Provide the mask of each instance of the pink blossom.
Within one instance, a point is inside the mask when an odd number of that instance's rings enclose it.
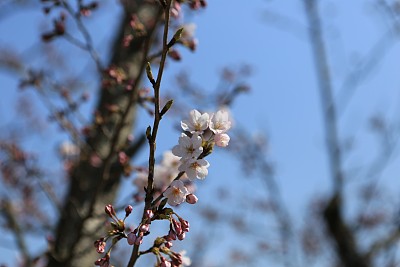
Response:
[[[184,120],[181,122],[181,126],[184,131],[188,131],[192,133],[196,132],[201,133],[206,129],[208,128],[209,122],[209,115],[208,113],[204,113],[202,114],[198,111],[194,109],[190,111],[190,115],[188,120]]]
[[[225,134],[226,133],[222,133],[220,134],[216,134],[214,137],[215,144],[220,147],[224,147],[228,146],[230,139],[229,135]]]
[[[208,169],[207,169],[210,165],[207,160],[203,159],[190,159],[183,161],[182,165],[179,168],[180,171],[185,171],[190,181],[191,180],[198,179],[203,180],[208,174]]]
[[[164,196],[169,199],[168,200],[168,204],[172,206],[174,206],[180,204],[185,201],[187,193],[188,194],[189,194],[188,190],[187,190],[182,181],[178,180],[172,182],[168,189],[165,191]]]
[[[212,115],[211,118],[210,124],[209,126],[212,131],[216,134],[220,134],[224,133],[229,130],[231,126],[231,122],[229,118],[229,113],[225,110],[219,110],[219,111]]]
[[[172,149],[172,153],[177,156],[181,157],[184,159],[197,158],[203,151],[202,143],[202,139],[198,134],[194,133],[191,138],[186,135],[187,134],[182,133],[179,139],[178,144]]]

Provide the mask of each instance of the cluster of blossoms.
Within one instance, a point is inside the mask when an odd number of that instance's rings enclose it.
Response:
[[[111,267],[110,263],[110,259],[111,251],[114,245],[120,240],[128,237],[125,233],[126,228],[125,223],[126,218],[130,215],[133,209],[129,204],[125,209],[125,215],[123,219],[118,218],[114,208],[112,205],[109,204],[105,206],[105,213],[112,219],[111,226],[111,230],[109,230],[106,236],[100,238],[94,242],[94,246],[96,249],[97,253],[101,254],[106,252],[106,254],[101,258],[95,261],[95,266],[106,267]],[[106,250],[107,243],[108,239],[112,239],[112,245]]]
[[[111,230],[108,231],[107,235],[100,238],[94,242],[94,246],[98,254],[106,254],[94,262],[95,266],[106,267],[112,267],[110,262],[112,249],[115,244],[122,239],[126,238],[128,245],[141,245],[143,241],[143,237],[150,234],[150,226],[153,220],[168,220],[170,225],[168,234],[161,237],[156,238],[152,247],[149,251],[156,255],[157,259],[157,266],[181,267],[188,266],[192,263],[189,258],[184,256],[185,251],[179,252],[180,253],[172,251],[173,241],[178,240],[183,240],[190,227],[189,222],[185,220],[169,208],[163,208],[167,201],[163,201],[156,210],[146,210],[142,222],[133,230],[126,227],[125,220],[132,212],[133,208],[129,204],[125,209],[125,217],[121,220],[117,215],[113,206],[109,204],[105,206],[105,213],[112,219],[111,223]],[[107,247],[107,243],[109,239],[112,239],[111,245]],[[169,257],[168,261],[165,257]]]
[[[214,114],[202,113],[196,110],[192,110],[189,114],[189,119],[181,121],[181,126],[184,131],[179,138],[178,144],[172,149],[172,153],[179,158],[179,164],[178,171],[186,174],[187,178],[191,181],[197,179],[204,180],[208,173],[209,162],[203,158],[212,152],[214,144],[221,147],[225,147],[228,145],[230,138],[226,132],[231,128],[231,122],[229,118],[229,113],[225,110],[220,110]],[[189,192],[182,181],[178,180],[174,180],[168,189],[164,192],[164,196],[168,198],[168,204],[173,205],[177,205],[185,201],[192,203],[197,201],[197,198]]]
[[[94,245],[98,253],[106,255],[96,261],[95,265],[103,267],[110,267],[110,256],[113,246],[122,239],[126,239],[129,245],[140,246],[144,237],[150,234],[150,226],[154,220],[168,220],[170,225],[168,234],[156,238],[151,248],[142,253],[151,253],[155,255],[157,260],[156,267],[179,267],[191,265],[190,259],[184,256],[184,252],[177,253],[171,249],[174,240],[184,240],[189,230],[189,222],[180,217],[172,208],[164,207],[168,203],[171,207],[186,202],[194,205],[199,199],[193,194],[194,188],[193,181],[197,179],[204,180],[208,173],[209,162],[203,158],[211,153],[214,146],[226,147],[230,139],[226,132],[232,127],[228,111],[222,110],[212,114],[202,113],[193,109],[189,114],[189,119],[181,121],[181,126],[184,131],[179,138],[178,144],[172,150],[164,153],[162,162],[155,166],[153,200],[149,209],[145,211],[141,223],[134,229],[126,229],[125,220],[132,212],[132,206],[125,207],[125,216],[122,220],[118,218],[114,209],[110,204],[105,207],[105,212],[112,220],[111,224],[112,228],[107,235],[95,241]],[[134,183],[143,191],[147,187],[148,171],[141,171]],[[123,163],[129,160],[119,154],[119,160]],[[108,239],[112,239],[111,245],[106,249]]]
[[[161,163],[154,166],[154,197],[157,197],[163,193],[171,184],[175,178],[180,174],[178,169],[180,161],[180,158],[174,155],[173,155],[172,151],[165,151]],[[137,175],[134,183],[138,190],[138,193],[134,196],[138,199],[142,196],[144,192],[144,188],[147,187],[148,177],[148,169],[138,168],[137,171]],[[181,179],[184,185],[190,193],[195,193],[195,188],[194,183],[187,179],[186,175],[182,175]]]

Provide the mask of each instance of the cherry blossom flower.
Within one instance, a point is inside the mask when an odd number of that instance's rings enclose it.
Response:
[[[180,157],[173,155],[172,151],[167,151],[163,153],[163,158],[161,164],[155,165],[154,174],[154,184],[155,190],[161,192],[165,190],[173,180],[179,173],[178,168],[180,164]],[[147,188],[148,176],[148,170],[141,169],[143,170],[138,170],[136,178],[134,181],[134,183],[137,188],[139,192],[143,193],[146,186]],[[186,176],[181,177],[186,179]]]
[[[209,127],[215,134],[220,134],[224,133],[229,130],[231,126],[231,122],[229,118],[229,113],[225,110],[220,110],[214,114],[212,114],[210,122]]]
[[[190,266],[191,264],[191,260],[188,256],[184,256],[186,255],[186,251],[184,250],[180,251],[179,254],[181,255],[182,261],[182,265],[180,266]]]
[[[220,147],[224,147],[228,146],[230,139],[229,135],[225,134],[226,133],[222,133],[220,134],[216,134],[214,137],[215,144]]]
[[[208,161],[204,159],[188,159],[183,161],[181,166],[179,168],[180,171],[185,171],[189,180],[199,179],[202,180],[208,175],[208,169],[207,169],[210,165]]]
[[[179,167],[179,162],[180,158],[172,153],[172,151],[168,150],[163,153],[163,158],[161,164],[161,165],[170,168],[174,168],[177,172],[178,165]]]
[[[182,34],[182,38],[193,38],[195,37],[195,33],[197,26],[195,23],[188,23],[183,25],[184,30]]]
[[[184,131],[188,131],[192,133],[196,132],[201,133],[206,129],[208,128],[210,118],[208,113],[204,113],[202,114],[198,111],[194,109],[190,111],[190,113],[189,120],[185,120],[181,122],[181,126]]]
[[[179,144],[175,146],[172,150],[172,153],[177,156],[184,158],[182,159],[186,159],[197,158],[203,151],[202,142],[202,138],[196,133],[193,134],[192,137],[188,137],[186,134],[182,133],[180,137],[178,142]]]
[[[168,204],[172,206],[175,206],[185,201],[187,193],[188,194],[189,194],[188,190],[187,190],[182,181],[178,180],[172,182],[169,188],[164,192],[164,196],[169,199],[168,200]]]
[[[61,156],[65,159],[66,158],[70,158],[78,156],[80,152],[80,150],[78,146],[68,141],[64,141],[64,142],[60,144],[59,148],[59,152]]]

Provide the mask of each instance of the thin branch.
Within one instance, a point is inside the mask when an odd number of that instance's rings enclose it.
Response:
[[[167,0],[166,6],[164,9],[165,18],[165,22],[163,36],[163,48],[156,81],[153,85],[154,93],[154,99],[155,103],[154,108],[154,120],[152,129],[151,136],[148,137],[149,141],[149,168],[148,183],[146,193],[144,209],[143,210],[142,221],[144,221],[146,217],[146,210],[151,209],[153,198],[154,190],[153,186],[154,176],[155,156],[156,146],[156,141],[158,130],[159,124],[161,119],[160,108],[160,89],[162,77],[169,48],[168,45],[168,35],[170,15],[170,9],[172,0]],[[131,256],[127,267],[133,267],[140,255],[139,250],[140,245],[135,244],[132,250]]]
[[[384,251],[391,247],[397,242],[400,240],[400,229],[398,228],[397,228],[392,231],[384,238],[378,240],[370,246],[370,248],[366,251],[368,251],[365,256],[367,259],[371,259],[374,255],[378,254],[380,251]]]
[[[26,241],[25,240],[24,235],[16,217],[15,216],[15,211],[14,211],[11,203],[7,200],[3,200],[1,204],[2,212],[6,219],[9,227],[12,231],[13,232],[16,239],[16,242],[20,252],[21,252],[23,260],[26,267],[32,267],[33,265],[32,259],[29,254]]]
[[[336,252],[342,264],[346,267],[366,267],[370,266],[369,262],[360,253],[354,237],[353,233],[343,218],[342,209],[343,174],[342,170],[341,153],[339,143],[336,108],[333,97],[333,90],[331,82],[331,77],[327,55],[323,37],[321,22],[319,17],[318,4],[319,0],[303,0],[305,10],[309,24],[309,35],[318,79],[321,107],[323,114],[323,120],[325,131],[325,138],[329,160],[330,173],[334,188],[334,194],[324,211],[324,219],[330,234],[336,245]]]
[[[77,25],[85,40],[85,45],[80,42],[73,42],[81,48],[88,51],[90,55],[94,61],[100,73],[103,69],[100,59],[98,55],[98,54],[94,48],[92,39],[89,32],[82,21],[80,12],[75,12],[71,6],[64,0],[60,2],[68,12],[75,20]],[[74,38],[70,36],[69,41],[73,40],[77,41],[79,41]],[[80,45],[78,44],[81,43]]]
[[[322,37],[323,36],[320,19],[318,13],[318,5],[316,0],[304,0],[305,9],[309,23],[309,31],[310,41],[313,52],[315,66],[317,74],[321,108],[323,115],[323,120],[325,131],[325,139],[329,160],[330,171],[334,186],[334,192],[340,195],[343,187],[343,174],[341,168],[341,153],[339,145],[339,141],[337,125],[337,121],[336,106],[333,97],[333,90],[331,82],[331,76],[325,46]]]

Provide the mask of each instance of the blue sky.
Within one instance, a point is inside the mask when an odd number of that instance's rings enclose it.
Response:
[[[315,73],[302,1],[249,1],[228,0],[210,1],[206,9],[185,19],[194,21],[197,25],[196,34],[200,42],[196,53],[182,52],[184,61],[170,64],[166,74],[165,87],[174,88],[173,76],[183,68],[191,74],[193,80],[203,88],[213,90],[223,66],[238,66],[243,63],[251,65],[254,71],[248,81],[252,89],[251,93],[239,98],[232,109],[235,119],[251,133],[265,132],[269,139],[269,155],[275,163],[277,172],[276,177],[285,202],[297,220],[301,221],[305,207],[313,195],[330,192],[331,182],[328,175],[320,105]],[[366,167],[379,150],[376,140],[368,129],[368,118],[375,113],[381,114],[390,119],[399,122],[400,97],[398,67],[400,48],[397,42],[388,41],[385,51],[378,62],[374,62],[371,74],[356,90],[347,107],[341,114],[339,125],[341,139],[354,138],[355,150],[345,156],[345,168]],[[362,63],[364,58],[386,31],[387,22],[370,1],[321,1],[321,13],[335,94],[339,96],[344,79]],[[39,28],[35,21],[46,21],[41,13],[26,11],[0,20],[0,46],[11,44],[19,51],[24,51],[38,40]],[[201,187],[200,195],[205,197],[211,188],[221,185],[239,189],[242,185],[231,184],[231,176],[236,176],[240,168],[236,166],[226,168],[226,154],[217,152],[211,159],[210,176]],[[98,11],[104,19],[88,23],[101,54],[105,52],[107,39],[116,20],[117,10],[113,3],[108,2]],[[10,120],[17,96],[15,90],[16,82],[0,72],[1,95],[0,102],[0,123]],[[393,194],[399,185],[398,178],[399,166],[398,159],[388,165],[380,179],[381,183],[393,188]],[[49,125],[42,137],[37,137],[28,144],[34,150],[41,139],[51,136],[54,145],[45,148],[50,160],[55,144],[66,138],[53,126]],[[170,148],[175,144],[178,135],[168,125],[160,131],[166,131],[166,137],[160,140],[159,151]],[[271,18],[273,12],[291,20],[276,24]],[[0,247],[1,255],[10,255],[10,250]],[[86,79],[84,84],[89,88],[97,83]],[[149,118],[143,117],[139,123],[143,125],[149,124]],[[76,50],[73,55],[78,58],[85,54]],[[77,66],[87,67],[87,61],[82,60]]]

